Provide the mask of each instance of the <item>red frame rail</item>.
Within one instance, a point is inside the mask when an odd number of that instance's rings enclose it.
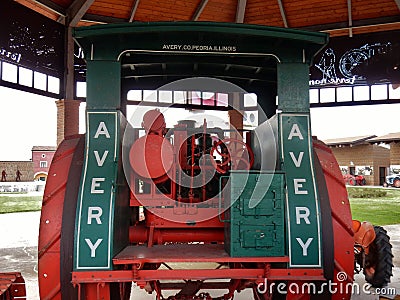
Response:
[[[26,299],[26,290],[24,278],[22,277],[21,273],[17,272],[12,272],[8,273],[0,273],[0,300],[8,300],[19,299],[23,300]]]
[[[168,245],[154,245],[153,247],[139,246],[128,246],[113,259],[114,266],[125,266],[125,270],[95,271],[85,271],[73,272],[72,277],[72,283],[77,284],[83,283],[116,282],[128,282],[133,281],[137,282],[163,280],[180,280],[233,279],[239,279],[260,280],[264,278],[271,280],[287,280],[314,281],[325,280],[323,269],[314,269],[298,268],[294,269],[276,268],[271,268],[271,264],[276,263],[286,263],[290,260],[287,256],[279,257],[231,257],[226,253],[222,244],[172,244]],[[158,264],[165,263],[195,263],[217,263],[221,264],[232,263],[262,263],[262,267],[248,268],[223,268],[209,269],[211,268],[199,269],[192,268],[186,269],[158,269],[154,270],[142,269],[142,266],[146,263]],[[131,266],[131,269],[126,270],[126,266]]]

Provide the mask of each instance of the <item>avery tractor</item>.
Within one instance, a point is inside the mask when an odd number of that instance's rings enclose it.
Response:
[[[44,194],[40,225],[39,250],[39,282],[41,299],[130,299],[132,283],[161,299],[233,299],[234,295],[248,289],[255,299],[350,299],[354,271],[364,272],[368,282],[375,286],[383,286],[390,281],[392,265],[391,245],[383,228],[352,220],[346,189],[339,167],[330,149],[311,135],[308,80],[309,66],[313,57],[328,41],[327,34],[240,24],[177,22],[173,23],[137,23],[77,28],[74,33],[75,40],[84,51],[87,64],[86,134],[66,138],[59,146],[51,166]],[[242,122],[244,111],[253,111],[259,120],[252,129]],[[218,124],[212,117],[215,110],[221,112],[224,126]],[[187,111],[194,113],[192,117],[183,117]],[[257,101],[248,101],[248,95],[256,97]],[[132,117],[126,121],[127,110]]]

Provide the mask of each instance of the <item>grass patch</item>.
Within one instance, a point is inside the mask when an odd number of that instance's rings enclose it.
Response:
[[[42,200],[42,196],[14,196],[10,195],[6,196],[0,194],[0,214],[3,213],[21,212],[38,211],[41,209]]]
[[[368,221],[375,225],[381,225],[400,224],[400,189],[395,189],[352,187],[347,187],[351,208],[353,218],[362,221]],[[24,212],[33,211],[37,211],[41,210],[42,200],[41,196],[4,195],[0,194],[0,213]]]
[[[400,224],[400,189],[388,189],[370,188],[348,187],[348,191],[353,219],[356,219],[362,221],[368,221],[375,225],[381,225]]]
[[[387,191],[382,189],[362,188],[348,188],[348,194],[350,198],[381,198],[387,196]]]

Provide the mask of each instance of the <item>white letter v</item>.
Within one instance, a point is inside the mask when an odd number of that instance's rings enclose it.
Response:
[[[105,160],[107,156],[109,151],[107,150],[106,149],[102,156],[101,159],[97,150],[95,150],[94,153],[98,166],[101,167],[103,165]]]
[[[300,167],[304,153],[305,152],[300,152],[298,157],[296,160],[296,157],[295,157],[293,152],[290,152],[290,157],[291,155],[292,160],[296,167]]]

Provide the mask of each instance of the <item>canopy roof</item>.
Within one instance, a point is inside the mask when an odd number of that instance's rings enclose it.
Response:
[[[332,36],[339,35],[349,35],[370,32],[400,29],[400,0],[318,0],[285,0],[268,1],[260,0],[16,0],[16,1],[61,23],[73,26],[82,26],[103,23],[177,21],[203,21],[241,23],[304,29],[316,31],[328,31]]]

